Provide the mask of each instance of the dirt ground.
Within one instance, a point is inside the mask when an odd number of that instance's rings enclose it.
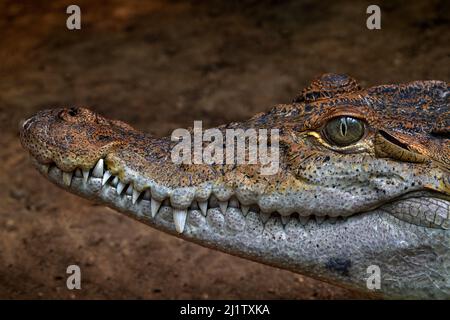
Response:
[[[377,1],[382,10],[382,30],[370,31],[366,28],[366,8],[372,2],[342,1],[166,1],[77,1],[82,13],[82,30],[70,31],[66,29],[66,7],[76,1],[15,1],[3,0],[0,6],[0,299],[54,298],[159,299],[169,298],[238,299],[343,299],[365,298],[356,293],[291,273],[244,260],[188,243],[147,227],[104,207],[98,206],[63,191],[46,181],[31,166],[18,140],[18,122],[41,109],[59,106],[88,106],[109,117],[123,120],[139,128],[160,136],[169,134],[173,129],[191,127],[194,120],[203,120],[205,127],[242,120],[275,104],[289,102],[314,76],[324,72],[340,72],[352,75],[364,86],[424,79],[450,80],[449,1]],[[82,290],[70,291],[66,289],[66,267],[72,264],[80,265],[82,272]]]

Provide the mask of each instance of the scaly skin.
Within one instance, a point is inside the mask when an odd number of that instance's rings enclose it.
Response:
[[[39,171],[50,180],[65,189],[90,199],[101,202],[146,224],[193,242],[249,259],[296,272],[345,287],[389,298],[450,298],[450,174],[449,113],[450,85],[440,81],[418,81],[400,85],[384,85],[362,90],[355,80],[343,75],[325,74],[317,79],[290,104],[275,106],[270,112],[258,114],[247,121],[219,127],[222,131],[228,128],[280,129],[280,169],[275,175],[260,175],[259,165],[234,165],[176,164],[171,161],[170,153],[175,143],[169,138],[158,138],[138,131],[123,122],[109,120],[85,108],[66,108],[41,111],[24,123],[21,132],[21,140]],[[365,123],[365,131],[361,139],[347,146],[336,146],[324,135],[324,128],[329,120],[348,115]],[[381,288],[373,291],[367,287],[367,267],[377,265],[381,273]]]

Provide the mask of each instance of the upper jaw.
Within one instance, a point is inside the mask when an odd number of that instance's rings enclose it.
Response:
[[[43,164],[32,157],[33,164],[44,176],[61,187],[90,199],[99,200],[110,206],[129,210],[136,214],[153,218],[163,209],[163,211],[172,210],[175,230],[179,233],[183,233],[185,227],[188,214],[193,215],[200,213],[205,218],[210,210],[215,214],[219,212],[225,216],[231,212],[240,215],[244,220],[250,211],[259,217],[262,223],[266,223],[271,217],[278,219],[282,225],[286,225],[292,218],[298,219],[303,226],[312,221],[317,224],[328,223],[335,223],[347,218],[347,216],[307,215],[293,215],[289,214],[283,215],[267,212],[263,212],[256,202],[250,204],[246,204],[240,201],[234,192],[216,183],[208,182],[196,187],[169,188],[147,178],[145,189],[135,189],[133,181],[123,179],[123,172],[122,179],[110,172],[106,164],[106,160],[101,158],[91,170],[82,170],[78,168],[69,172],[63,171],[54,164]]]
[[[313,204],[307,202],[297,193],[275,201],[286,205],[278,209],[270,206],[270,199],[280,195],[266,194],[246,193],[245,190],[227,188],[222,182],[206,182],[194,187],[183,187],[173,188],[165,186],[151,179],[141,176],[136,173],[126,175],[127,168],[120,169],[120,174],[108,167],[107,160],[102,158],[91,169],[87,170],[76,169],[69,172],[60,170],[56,165],[42,164],[34,159],[34,163],[45,176],[62,187],[89,198],[98,199],[107,194],[108,205],[114,206],[118,203],[127,208],[132,208],[140,214],[155,217],[161,207],[166,207],[172,210],[175,229],[178,233],[183,233],[189,211],[196,210],[206,217],[209,209],[217,208],[225,216],[229,209],[245,217],[249,211],[256,213],[264,224],[272,217],[276,217],[283,226],[293,218],[298,220],[305,225],[312,217],[318,225],[324,222],[334,223],[357,213],[370,211],[383,205],[386,201],[373,204],[365,204],[362,210],[355,209],[344,211],[335,210],[331,211],[320,210],[320,201]],[[414,223],[418,220],[414,216],[410,219],[396,209],[395,205],[388,204],[386,211],[401,219]],[[436,226],[426,218],[426,226],[448,229],[450,218],[446,216],[444,211],[443,219]],[[448,208],[449,203],[447,198],[441,203]],[[289,203],[286,199],[297,202],[289,207]],[[265,199],[269,199],[269,205]]]

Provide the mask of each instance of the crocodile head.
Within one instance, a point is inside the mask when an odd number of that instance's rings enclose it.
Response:
[[[398,85],[386,85],[362,89],[355,80],[345,75],[325,74],[312,82],[291,104],[279,105],[242,123],[234,123],[217,128],[221,133],[228,129],[279,129],[279,137],[268,142],[279,146],[279,170],[269,175],[261,175],[262,164],[181,164],[172,162],[171,152],[177,143],[169,137],[157,138],[136,130],[122,122],[107,119],[85,108],[64,108],[41,111],[22,125],[20,137],[39,171],[48,179],[67,190],[102,203],[156,228],[202,245],[256,261],[293,271],[345,287],[389,297],[450,298],[450,205],[449,84],[439,81],[419,81]]]

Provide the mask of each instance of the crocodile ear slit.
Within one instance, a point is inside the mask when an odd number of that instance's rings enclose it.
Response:
[[[426,157],[418,153],[411,151],[406,144],[401,142],[391,135],[381,129],[375,136],[374,147],[375,145],[375,153],[377,157],[382,158],[389,158],[397,160],[406,162],[419,163],[423,163],[427,161]]]

